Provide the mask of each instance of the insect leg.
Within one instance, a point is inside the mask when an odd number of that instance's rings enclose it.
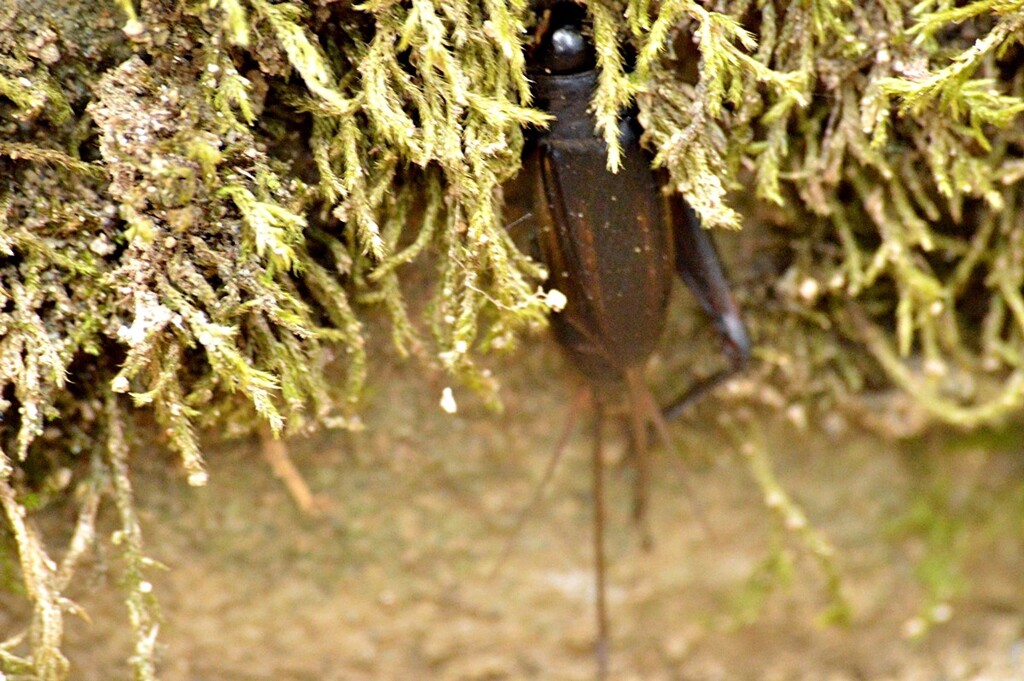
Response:
[[[745,367],[750,357],[751,343],[740,312],[734,300],[710,235],[701,226],[694,211],[676,194],[671,197],[671,215],[675,224],[676,268],[678,273],[694,294],[715,325],[723,339],[725,352],[731,365],[696,383],[662,411],[667,419],[673,419],[715,387]]]
[[[641,546],[646,551],[653,549],[653,538],[647,513],[649,504],[650,472],[651,463],[650,458],[647,415],[643,410],[643,398],[647,389],[641,371],[633,369],[626,372],[626,378],[629,395],[629,432],[635,467],[633,519],[640,532]]]
[[[593,520],[593,543],[595,567],[595,605],[597,624],[597,638],[595,648],[598,681],[603,681],[608,678],[609,656],[609,630],[606,597],[606,567],[604,534],[605,521],[604,474],[602,443],[602,427],[604,411],[600,396],[595,400],[594,421],[594,437],[592,454],[593,496],[594,511]]]
[[[533,512],[538,509],[563,457],[576,423],[577,416],[583,411],[587,403],[592,400],[590,388],[586,388],[578,392],[568,413],[567,419],[553,452],[548,461],[540,480],[536,485],[531,499],[519,512],[497,561],[490,574],[492,579],[497,577],[513,550],[523,528]]]

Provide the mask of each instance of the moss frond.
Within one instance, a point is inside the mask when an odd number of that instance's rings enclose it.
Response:
[[[266,0],[249,0],[257,15],[268,23],[280,45],[287,55],[290,64],[301,77],[311,93],[320,99],[325,106],[329,106],[333,115],[344,116],[354,111],[355,104],[344,97],[337,87],[337,80],[324,52],[315,39],[301,24],[305,8],[286,2],[274,4]]]
[[[305,218],[274,202],[260,201],[245,186],[227,185],[219,190],[220,195],[230,197],[242,215],[243,219],[252,232],[251,240],[259,257],[267,256],[275,266],[285,270],[290,270],[297,266],[296,255],[294,245],[301,240],[306,223]]]
[[[598,84],[592,103],[597,129],[603,137],[608,149],[608,169],[614,172],[620,168],[622,151],[619,139],[619,118],[632,102],[638,90],[626,72],[621,52],[622,22],[607,6],[600,2],[589,4],[594,26],[594,41],[599,71]]]

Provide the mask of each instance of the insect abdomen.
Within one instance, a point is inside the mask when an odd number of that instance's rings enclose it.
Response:
[[[538,146],[538,206],[542,206],[540,244],[542,257],[551,269],[549,285],[567,294],[567,308],[552,317],[555,333],[577,366],[591,379],[620,381],[626,369],[643,363],[654,349],[662,329],[671,282],[673,247],[659,184],[639,143],[634,121],[627,118],[622,122],[623,166],[616,175],[606,170],[607,150],[602,140],[594,135],[592,121],[588,115],[586,127],[562,119],[568,112],[564,111]]]

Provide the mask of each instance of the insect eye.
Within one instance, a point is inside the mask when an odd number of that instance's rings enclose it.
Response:
[[[575,65],[576,61],[586,56],[586,43],[581,33],[574,27],[563,27],[554,31],[551,38],[552,46],[552,57],[559,62],[564,62],[568,65]]]
[[[594,68],[595,59],[593,47],[586,38],[579,27],[574,25],[564,25],[552,31],[544,46],[540,61],[543,68],[546,72],[559,75],[566,75],[590,70]]]

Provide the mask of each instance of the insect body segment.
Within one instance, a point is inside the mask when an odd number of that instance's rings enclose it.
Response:
[[[627,368],[643,364],[654,348],[662,329],[671,281],[673,246],[660,187],[638,142],[641,131],[634,117],[624,118],[620,124],[620,140],[624,149],[622,169],[615,175],[606,170],[607,149],[602,139],[595,136],[593,121],[587,110],[597,80],[594,70],[565,74],[553,71],[535,75],[536,103],[557,117],[526,162],[537,181],[535,202],[541,225],[538,237],[541,256],[550,268],[549,285],[562,291],[569,301],[565,309],[551,320],[556,334],[578,368],[591,380],[621,382]],[[581,47],[581,40],[558,39],[560,34],[582,38],[579,32],[563,27],[553,32],[552,43]],[[558,55],[552,63],[577,65],[584,60]]]

